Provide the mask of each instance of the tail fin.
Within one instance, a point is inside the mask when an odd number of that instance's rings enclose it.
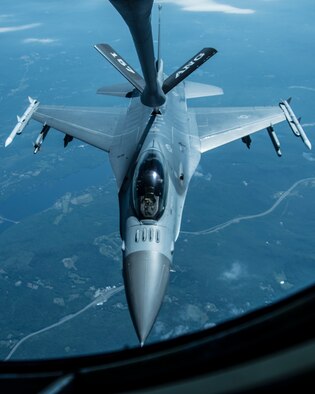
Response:
[[[209,59],[217,53],[217,50],[213,48],[204,48],[193,57],[165,80],[163,84],[163,92],[166,94],[186,78],[194,71]]]
[[[151,13],[153,4],[153,0],[109,0],[120,14],[128,26],[132,36],[136,49],[141,66],[145,82],[145,86],[141,96],[141,103],[150,107],[158,107],[164,104],[165,100],[165,96],[157,79],[157,73],[155,61],[153,43],[151,23]]]

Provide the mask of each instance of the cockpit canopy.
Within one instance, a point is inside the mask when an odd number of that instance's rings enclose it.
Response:
[[[136,169],[135,173],[133,186],[134,192],[134,208],[139,219],[147,219],[156,220],[160,218],[164,211],[167,192],[167,182],[162,164],[162,158],[158,151],[149,151],[141,159]]]

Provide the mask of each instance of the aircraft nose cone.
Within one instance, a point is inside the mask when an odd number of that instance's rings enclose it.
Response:
[[[150,332],[161,306],[168,282],[170,269],[170,261],[164,254],[154,251],[139,251],[130,254],[124,260],[124,264],[123,269],[126,295],[132,320],[142,347]]]

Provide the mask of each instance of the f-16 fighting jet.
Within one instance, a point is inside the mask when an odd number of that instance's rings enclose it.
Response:
[[[310,150],[311,144],[290,106],[290,100],[283,100],[276,106],[236,108],[189,108],[186,103],[189,99],[223,94],[223,89],[201,83],[190,82],[185,78],[218,52],[213,48],[204,48],[168,77],[163,71],[163,65],[158,44],[157,58],[155,58],[151,24],[151,15],[153,0],[109,0],[129,26],[141,66],[143,78],[109,44],[99,44],[94,47],[126,78],[127,83],[101,88],[97,93],[130,98],[129,108],[71,108],[41,105],[38,101],[29,98],[30,104],[5,143],[5,147],[11,143],[16,134],[20,134],[31,118],[41,123],[43,127],[34,145],[34,153],[38,152],[50,128],[64,132],[64,147],[75,138],[107,152],[117,181],[120,213],[120,233],[122,241],[123,273],[126,295],[132,320],[140,342],[143,345],[155,321],[165,294],[176,241],[180,231],[182,214],[189,183],[200,160],[201,154],[240,138],[249,147],[251,134],[266,128],[276,152],[281,157],[280,144],[273,127],[277,123],[287,120],[294,134],[300,137]]]

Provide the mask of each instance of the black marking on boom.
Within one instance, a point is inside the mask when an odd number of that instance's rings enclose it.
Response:
[[[186,78],[194,71],[209,59],[217,53],[217,50],[213,48],[204,48],[194,56],[187,62],[165,80],[162,88],[164,93],[166,94]]]
[[[120,56],[110,45],[106,44],[95,44],[95,49],[111,63],[141,94],[143,91],[145,86],[145,82],[143,78]]]

